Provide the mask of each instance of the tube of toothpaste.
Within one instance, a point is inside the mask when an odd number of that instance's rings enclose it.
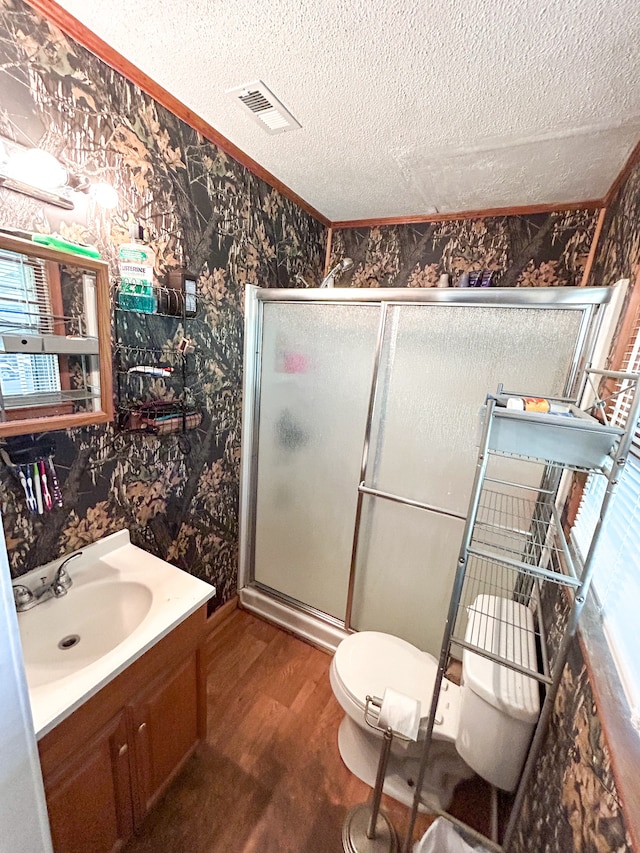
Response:
[[[131,374],[145,374],[158,377],[170,377],[174,369],[170,367],[155,367],[147,365],[141,365],[129,368],[128,373]]]

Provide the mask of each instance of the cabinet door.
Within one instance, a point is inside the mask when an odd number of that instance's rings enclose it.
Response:
[[[136,821],[140,821],[176,774],[199,740],[198,719],[198,676],[197,659],[195,653],[172,673],[157,680],[130,708],[134,731],[137,776]]]
[[[130,765],[130,756],[125,715],[120,713],[86,745],[82,746],[45,781],[45,790],[55,853],[110,853],[120,848],[133,832]]]

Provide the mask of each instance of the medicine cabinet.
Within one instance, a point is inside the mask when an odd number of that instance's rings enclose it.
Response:
[[[0,234],[0,437],[62,429],[108,422],[113,418],[111,362],[111,331],[108,266],[104,261],[41,245],[16,237]]]

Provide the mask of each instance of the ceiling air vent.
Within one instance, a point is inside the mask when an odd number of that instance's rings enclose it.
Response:
[[[258,80],[248,84],[227,90],[227,93],[238,99],[241,104],[249,111],[254,120],[260,124],[266,132],[272,134],[281,133],[302,127],[277,98],[273,94],[263,82]]]

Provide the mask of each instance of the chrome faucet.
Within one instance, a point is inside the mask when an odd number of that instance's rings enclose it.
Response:
[[[51,581],[47,583],[47,576],[41,577],[41,583],[32,589],[24,584],[17,584],[13,586],[14,600],[17,612],[24,612],[53,597],[61,597],[67,593],[68,589],[72,584],[72,580],[65,568],[66,564],[84,552],[80,551],[66,557],[59,565]]]
[[[66,594],[68,589],[72,584],[72,580],[65,568],[66,564],[77,557],[81,556],[83,552],[79,551],[65,558],[59,566],[54,577],[51,587],[52,592],[55,597],[60,597]]]

